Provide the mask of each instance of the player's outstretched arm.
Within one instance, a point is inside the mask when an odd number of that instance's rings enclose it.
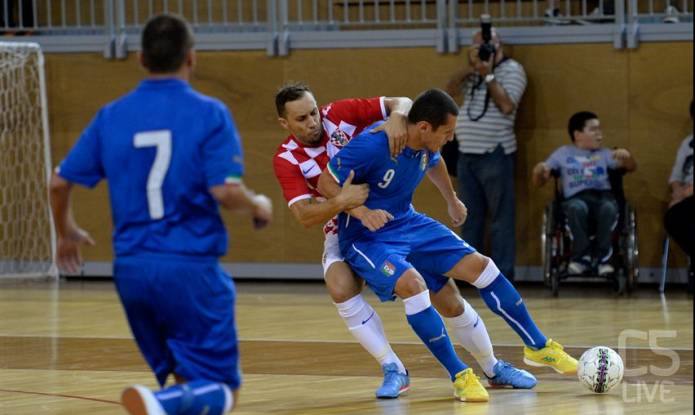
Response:
[[[82,263],[82,259],[79,246],[83,244],[92,245],[96,244],[89,234],[78,226],[75,221],[72,214],[70,202],[70,198],[72,189],[72,184],[58,175],[54,173],[51,179],[49,186],[52,213],[57,237],[57,264],[60,269],[71,273],[75,273],[79,271]]]
[[[272,202],[267,196],[260,194],[256,194],[245,186],[241,181],[237,183],[228,183],[214,186],[209,189],[210,192],[220,205],[229,210],[242,210],[251,212],[256,227],[259,228],[266,226],[272,219]]]
[[[443,159],[440,159],[438,163],[427,171],[427,175],[429,179],[438,189],[447,204],[448,212],[454,226],[460,226],[465,222],[468,213],[465,205],[458,198],[454,190]]]
[[[322,225],[339,213],[362,205],[367,198],[370,190],[366,184],[356,185],[351,183],[354,177],[354,172],[351,172],[342,187],[338,187],[339,191],[335,196],[322,202],[317,201],[314,197],[298,201],[292,204],[290,208],[297,221],[306,227],[310,227],[316,225]]]

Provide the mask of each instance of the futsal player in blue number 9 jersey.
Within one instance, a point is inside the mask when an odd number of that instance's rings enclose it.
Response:
[[[398,157],[390,157],[386,135],[376,136],[363,133],[352,140],[331,160],[319,179],[319,190],[328,197],[336,195],[347,178],[354,173],[353,183],[369,185],[370,192],[365,204],[339,216],[340,250],[356,274],[361,276],[382,301],[403,298],[407,320],[418,336],[448,372],[454,384],[455,398],[465,401],[487,401],[488,395],[472,371],[456,356],[441,318],[431,305],[430,289],[434,295],[445,287],[449,278],[466,281],[477,287],[487,306],[506,321],[525,342],[524,361],[531,366],[548,366],[564,374],[576,373],[577,361],[564,352],[561,345],[546,337],[535,324],[516,289],[497,268],[492,260],[482,255],[442,224],[414,210],[412,203],[413,193],[426,174],[437,167],[445,173],[438,150],[453,137],[458,107],[444,91],[433,89],[424,92],[415,100],[408,115],[406,148]],[[447,177],[434,183],[438,186],[453,189]],[[465,211],[464,205],[450,204],[450,216],[457,217],[456,206]],[[455,194],[450,189],[450,198],[455,199]],[[527,375],[534,385],[536,380]]]
[[[101,179],[107,178],[113,219],[114,275],[116,287],[137,344],[160,384],[164,386],[169,375],[174,375],[177,385],[156,391],[137,385],[125,388],[121,401],[130,414],[224,414],[234,407],[241,381],[234,311],[235,291],[232,279],[219,265],[218,260],[227,250],[227,235],[217,206],[250,211],[257,227],[268,223],[273,215],[270,200],[247,189],[241,179],[244,171],[241,142],[229,112],[221,102],[196,92],[188,83],[195,61],[192,30],[183,19],[168,14],[151,18],[143,30],[140,62],[149,75],[134,90],[101,109],[57,169],[51,181],[51,204],[58,236],[58,265],[64,270],[75,273],[81,264],[79,245],[95,243],[72,219],[70,200],[72,184],[94,187]]]

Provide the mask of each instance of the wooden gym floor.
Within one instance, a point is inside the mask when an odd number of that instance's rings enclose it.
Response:
[[[379,401],[372,396],[382,377],[376,363],[352,340],[320,283],[241,282],[237,284],[238,297],[237,310],[244,382],[236,414],[368,414],[391,415],[422,414],[680,414],[693,413],[693,301],[673,286],[665,297],[660,297],[652,286],[644,288],[629,298],[615,299],[606,285],[581,285],[564,288],[558,299],[539,286],[520,286],[520,290],[543,332],[564,344],[577,359],[588,346],[605,345],[618,349],[621,333],[628,338],[624,357],[627,369],[645,368],[644,373],[630,377],[608,394],[597,395],[584,390],[575,377],[560,376],[548,369],[530,369],[540,381],[533,391],[492,390],[489,404],[454,402],[450,381],[405,323],[402,303],[379,304],[370,292],[366,296],[381,316],[393,346],[411,372],[411,391],[397,400]],[[57,282],[0,281],[0,414],[120,414],[119,393],[126,384],[139,383],[154,387],[155,383],[132,340],[111,281],[65,281]],[[522,367],[520,341],[503,320],[490,312],[473,289],[465,288],[463,294],[485,320],[498,356]],[[482,375],[471,357],[461,350],[461,356]],[[648,338],[666,350],[651,350]]]

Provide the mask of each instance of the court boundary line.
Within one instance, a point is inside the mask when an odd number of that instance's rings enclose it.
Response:
[[[95,398],[92,398],[74,395],[61,394],[53,393],[35,392],[19,390],[8,389],[4,389],[0,388],[0,393],[4,392],[7,393],[16,393],[34,395],[54,397],[59,397],[63,398],[76,399],[104,403],[113,404],[121,406],[120,402]]]
[[[269,342],[283,342],[306,343],[340,343],[355,344],[359,345],[358,341],[350,340],[319,340],[297,339],[278,339],[256,338],[239,338],[240,342],[246,341]],[[72,336],[62,336],[56,337],[48,336],[26,335],[8,335],[0,334],[0,338],[32,338],[55,339],[98,339],[111,340],[115,339],[126,340],[135,340],[131,337],[106,337]],[[611,346],[606,344],[588,345],[563,344],[563,348],[590,348],[598,346],[604,346],[614,348],[619,346]],[[421,342],[413,341],[391,341],[390,344],[395,345],[421,345]],[[499,343],[493,343],[493,347],[524,347],[520,344]],[[670,350],[677,351],[689,351],[694,352],[694,348],[676,347],[664,347]],[[631,346],[627,346],[623,349],[630,350],[651,350],[651,347]]]

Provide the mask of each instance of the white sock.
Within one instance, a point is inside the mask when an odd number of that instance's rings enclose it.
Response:
[[[494,366],[498,361],[495,356],[490,338],[483,321],[472,306],[464,300],[464,311],[461,315],[451,318],[446,318],[450,331],[455,338],[476,360],[488,377],[495,377]]]
[[[381,319],[374,309],[365,301],[361,294],[358,295],[342,303],[335,304],[338,310],[338,313],[345,322],[350,332],[354,336],[367,352],[371,354],[382,366],[386,364],[393,363],[397,365],[400,372],[405,374],[406,370],[402,362],[393,351],[386,337]]]

